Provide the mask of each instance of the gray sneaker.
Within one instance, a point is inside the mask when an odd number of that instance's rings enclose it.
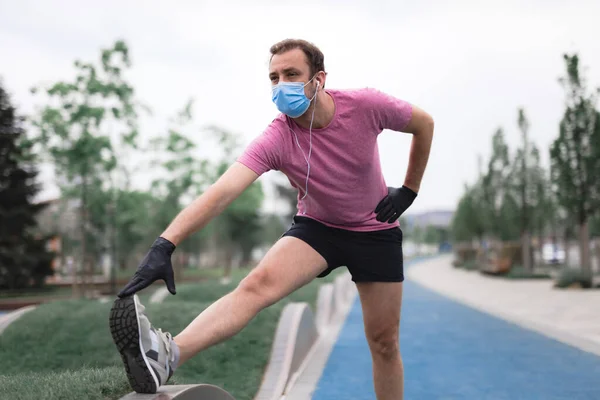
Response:
[[[128,297],[116,299],[110,311],[110,329],[113,340],[116,345],[124,364],[129,382],[133,390],[139,393],[155,393],[161,385],[165,384],[172,375],[171,364],[174,358],[171,349],[171,335],[153,327],[144,312],[145,308],[140,302],[136,294]]]

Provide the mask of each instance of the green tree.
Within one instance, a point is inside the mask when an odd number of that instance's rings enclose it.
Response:
[[[517,159],[520,166],[518,170],[518,180],[521,214],[520,218],[521,222],[521,242],[523,266],[527,271],[532,269],[531,251],[530,247],[531,243],[530,232],[531,218],[530,214],[529,197],[530,188],[529,149],[530,145],[528,137],[528,133],[530,124],[525,115],[524,109],[520,108],[518,111],[518,125],[522,135],[522,143],[523,147],[517,154]]]
[[[478,182],[472,187],[465,185],[465,190],[463,195],[459,201],[456,211],[454,214],[451,225],[451,231],[453,239],[458,242],[465,241],[470,241],[474,239],[483,240],[487,227],[485,221],[485,211],[482,206],[481,195],[481,182]]]
[[[79,233],[78,242],[79,252],[78,263],[80,267],[73,270],[85,271],[84,275],[93,273],[94,261],[90,247],[90,241],[99,234],[97,229],[91,229],[90,203],[94,194],[103,192],[97,189],[98,184],[104,189],[115,186],[111,173],[117,168],[118,159],[116,151],[134,143],[137,137],[137,105],[134,100],[134,90],[123,78],[123,71],[130,66],[129,51],[124,41],[118,41],[110,48],[101,50],[100,65],[75,61],[76,75],[72,81],[58,81],[42,92],[47,96],[46,105],[42,107],[32,121],[39,131],[39,142],[54,165],[60,188],[63,196],[79,199]],[[79,295],[76,272],[73,277],[74,294]],[[113,196],[113,211],[116,200]],[[34,88],[33,93],[42,91]]]
[[[38,173],[36,166],[36,156],[32,149],[32,143],[27,139],[23,125],[24,119],[18,116],[15,109],[12,105],[8,94],[0,83],[0,289],[20,289],[32,286],[39,287],[43,285],[45,277],[52,274],[52,254],[46,250],[47,238],[38,233],[36,216],[44,207],[33,202],[40,189],[35,180]]]
[[[150,148],[154,153],[153,165],[158,166],[154,173],[159,177],[153,180],[151,192],[158,202],[153,213],[153,226],[150,230],[156,237],[167,227],[182,209],[208,185],[209,161],[198,159],[197,155],[198,147],[188,133],[197,129],[194,125],[193,106],[193,100],[189,99],[180,111],[171,119],[167,134],[152,139]],[[204,238],[208,235],[206,230],[202,230],[191,237],[180,245],[174,262],[176,281],[181,275],[183,266],[187,266],[191,255],[199,251]]]
[[[487,170],[480,179],[480,185],[474,189],[480,189],[481,197],[478,199],[482,202],[478,206],[485,215],[483,221],[485,234],[486,233],[495,238],[501,238],[506,216],[501,212],[503,211],[502,204],[509,190],[510,168],[510,158],[509,149],[504,138],[504,131],[499,127],[492,138],[492,152],[488,163]],[[471,200],[476,201],[475,196]]]
[[[445,234],[443,228],[432,225],[426,225],[423,239],[424,243],[431,245],[437,245],[441,244]]]
[[[575,219],[579,227],[579,233],[581,266],[585,274],[591,275],[589,236],[589,220],[600,208],[600,181],[597,176],[600,169],[600,114],[596,109],[598,89],[589,93],[586,81],[580,71],[580,62],[577,54],[569,56],[565,54],[566,76],[560,79],[566,93],[566,109],[560,124],[558,137],[553,143],[550,151],[552,180],[558,202],[566,211],[570,217]]]
[[[262,243],[261,232],[264,228],[260,221],[265,219],[261,216],[260,210],[264,197],[264,193],[261,181],[256,181],[251,185],[216,218],[210,225],[211,232],[222,248],[224,256],[223,260],[224,266],[224,279],[229,281],[231,273],[233,257],[237,254],[241,254],[242,260],[247,262],[253,248]],[[240,139],[238,135],[215,126],[211,126],[206,130],[210,137],[216,139],[222,152],[216,162],[212,162],[208,177],[210,182],[216,181],[235,160],[235,154],[239,154],[240,146]]]
[[[517,224],[519,228],[522,252],[523,268],[530,270],[533,265],[533,255],[531,239],[531,234],[543,235],[554,217],[555,211],[549,191],[550,186],[546,170],[541,166],[540,153],[536,145],[529,141],[528,134],[530,125],[523,108],[519,108],[517,121],[522,137],[522,145],[516,152],[511,173],[512,191],[515,201],[518,205],[517,214]]]
[[[291,222],[294,216],[297,212],[298,191],[291,186],[288,182],[284,181],[282,182],[276,182],[275,187],[278,197],[286,203],[288,207],[288,211],[285,215],[286,219]]]

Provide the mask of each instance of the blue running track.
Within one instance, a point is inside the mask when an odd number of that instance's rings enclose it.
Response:
[[[405,371],[405,400],[439,400],[443,399],[478,400],[552,400],[556,399],[573,400],[583,399],[600,400],[600,357],[591,354],[460,304],[422,287],[411,281],[405,281],[400,339]],[[313,400],[364,400],[375,399],[371,368],[371,358],[364,334],[360,302],[356,298],[313,396]]]

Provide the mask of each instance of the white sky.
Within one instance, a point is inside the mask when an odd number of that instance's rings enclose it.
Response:
[[[549,145],[558,133],[558,123],[563,111],[563,92],[556,79],[564,73],[563,52],[578,51],[592,84],[600,87],[600,0],[462,1],[302,1],[124,1],[106,0],[99,2],[66,0],[54,1],[0,0],[0,75],[22,114],[32,112],[35,101],[28,89],[37,84],[73,77],[73,60],[97,60],[100,49],[121,38],[129,44],[134,68],[127,74],[139,97],[154,110],[154,118],[144,120],[142,135],[148,137],[163,132],[167,118],[180,109],[191,96],[198,125],[215,124],[243,135],[246,144],[259,134],[278,113],[270,98],[268,69],[269,46],[283,38],[296,37],[312,41],[324,51],[328,88],[374,87],[422,107],[435,117],[436,131],[431,155],[419,198],[410,211],[452,209],[463,192],[463,182],[472,182],[477,172],[477,154],[488,155],[494,130],[502,125],[512,150],[520,141],[516,123],[518,106],[524,106],[531,123],[530,137],[542,150],[543,162],[547,166]],[[411,136],[386,131],[379,140],[383,169],[388,185],[398,186],[403,183]],[[55,194],[48,171],[44,171],[47,197]],[[263,179],[270,180],[277,173],[268,173]],[[145,177],[138,184],[148,185]]]

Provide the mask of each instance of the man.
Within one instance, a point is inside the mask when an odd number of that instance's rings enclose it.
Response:
[[[155,392],[160,385],[165,384],[177,367],[198,353],[237,334],[261,311],[317,277],[323,277],[339,266],[347,266],[358,289],[364,317],[365,331],[372,357],[375,389],[378,399],[401,399],[403,395],[403,369],[399,348],[399,329],[403,276],[402,234],[397,220],[416,198],[429,156],[433,133],[433,119],[417,107],[373,89],[347,90],[325,89],[326,77],[323,53],[312,44],[302,40],[285,40],[272,46],[269,70],[274,102],[281,113],[247,148],[234,164],[204,193],[180,213],[151,247],[132,279],[120,293],[111,311],[110,325],[113,338],[122,357],[131,386],[137,392]],[[222,211],[262,174],[270,170],[281,170],[298,191],[298,212],[293,223],[237,288],[211,305],[175,337],[151,326],[135,293],[158,279],[164,279],[171,294],[176,293],[170,257],[178,244],[205,225]],[[381,172],[377,144],[378,135],[384,128],[413,134],[408,167],[404,184],[401,188],[387,188]]]

